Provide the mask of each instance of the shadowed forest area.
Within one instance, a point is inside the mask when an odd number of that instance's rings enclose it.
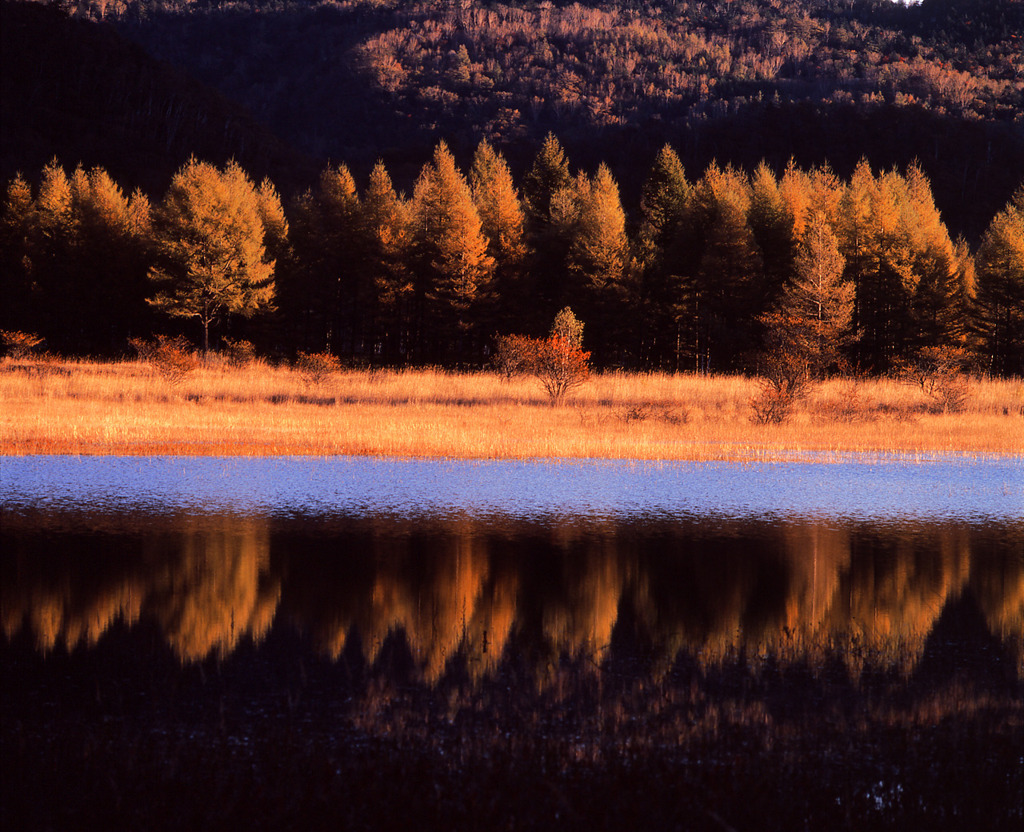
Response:
[[[816,374],[852,369],[881,373],[943,352],[986,373],[1019,374],[1024,350],[1021,3],[928,0],[912,7],[877,0],[739,0],[735,2],[625,2],[592,7],[557,3],[85,3],[57,6],[4,2],[2,170],[7,180],[0,255],[5,330],[36,333],[50,350],[66,354],[124,355],[130,338],[180,333],[209,349],[244,340],[272,358],[322,350],[362,364],[479,366],[489,360],[498,334],[542,335],[566,305],[585,323],[584,345],[599,368],[771,372],[770,357],[796,350]]]

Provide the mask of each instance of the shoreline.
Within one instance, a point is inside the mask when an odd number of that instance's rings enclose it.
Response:
[[[173,384],[154,368],[139,362],[103,363],[93,362],[13,363],[0,363],[0,457],[47,455],[87,456],[342,457],[490,460],[591,460],[763,462],[844,461],[851,456],[914,461],[937,456],[963,458],[1024,458],[1024,384],[1018,379],[974,379],[963,412],[941,412],[920,390],[892,379],[856,380],[836,379],[819,382],[782,425],[753,424],[750,405],[759,381],[747,377],[610,373],[595,375],[566,402],[553,407],[534,378],[502,379],[490,372],[451,373],[439,370],[364,370],[343,372],[313,384],[294,368],[255,364],[242,367],[211,363]]]

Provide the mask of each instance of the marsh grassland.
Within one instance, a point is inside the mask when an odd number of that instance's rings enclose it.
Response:
[[[750,404],[760,385],[747,377],[610,373],[594,376],[560,406],[552,406],[539,383],[530,377],[505,380],[490,371],[457,373],[431,369],[347,371],[313,381],[295,368],[254,363],[239,367],[212,362],[173,382],[146,363],[7,362],[0,366],[0,454],[339,455],[475,458],[611,458],[714,460],[783,459],[811,451],[826,459],[847,452],[890,454],[1024,455],[1024,383],[1018,380],[972,379],[963,411],[945,413],[919,389],[894,380],[830,380],[817,385],[782,425],[754,424]]]

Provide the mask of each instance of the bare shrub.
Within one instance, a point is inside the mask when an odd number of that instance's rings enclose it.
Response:
[[[43,343],[44,339],[34,334],[17,331],[0,330],[0,342],[3,346],[6,355],[15,360],[25,359],[33,355],[36,349]]]
[[[813,374],[808,360],[801,351],[793,350],[781,346],[766,355],[762,363],[762,376],[759,382],[759,391],[749,402],[752,411],[751,420],[757,424],[781,424],[789,418],[795,405],[808,395]]]
[[[224,353],[229,365],[233,367],[245,367],[251,365],[256,359],[256,354],[254,345],[250,342],[246,340],[234,340],[223,338]]]
[[[957,348],[926,347],[921,350],[914,357],[897,365],[897,377],[903,382],[919,388],[932,402],[935,410],[945,413],[959,413],[963,411],[970,396],[969,378],[966,371],[969,365],[969,356],[965,350]]]
[[[496,348],[491,360],[496,373],[507,382],[518,376],[529,374],[534,363],[537,344],[537,339],[519,335],[498,336],[496,340]]]
[[[149,341],[139,338],[130,339],[129,343],[136,351],[141,360],[153,366],[168,383],[176,385],[197,368],[200,363],[190,342],[183,336],[173,337],[158,335],[154,339]]]
[[[313,353],[298,352],[296,366],[306,384],[312,386],[319,386],[335,375],[341,372],[343,368],[341,361],[335,356],[329,352]]]

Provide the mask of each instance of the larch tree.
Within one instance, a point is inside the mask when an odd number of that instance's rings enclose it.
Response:
[[[580,178],[574,192],[577,204],[571,212],[574,222],[569,226],[568,257],[567,263],[573,286],[579,293],[578,304],[601,335],[600,342],[606,354],[601,357],[607,359],[611,350],[627,348],[627,331],[630,316],[625,311],[635,298],[629,275],[628,262],[629,248],[625,225],[625,218],[617,183],[606,165],[601,164],[592,179]]]
[[[94,168],[87,173],[79,167],[72,177],[73,203],[77,221],[76,261],[78,269],[75,304],[82,323],[79,328],[79,348],[110,353],[120,351],[129,337],[145,334],[151,329],[151,314],[145,302],[150,287],[146,278],[151,258],[149,202],[138,192],[129,199],[104,169]]]
[[[1024,374],[1024,185],[1021,185],[1005,209],[995,216],[986,231],[976,256],[977,270],[977,294],[975,304],[975,325],[981,340],[981,349],[992,372],[1005,375]]]
[[[963,258],[959,255],[935,204],[929,181],[917,165],[911,165],[904,178],[904,222],[911,245],[914,268],[917,278],[911,302],[912,328],[907,347],[912,351],[930,347],[962,349],[966,343],[969,297],[972,289]]]
[[[531,167],[523,179],[522,189],[525,211],[528,246],[533,253],[528,271],[530,278],[529,294],[535,299],[534,314],[530,316],[530,325],[539,329],[569,299],[565,278],[566,270],[567,240],[564,232],[564,222],[558,222],[552,211],[559,213],[558,201],[562,202],[561,209],[565,208],[565,194],[572,185],[573,179],[563,148],[553,133],[548,133]]]
[[[482,230],[488,241],[488,254],[496,263],[491,288],[487,293],[486,305],[490,313],[487,317],[494,318],[497,308],[505,309],[506,314],[515,315],[524,304],[521,282],[526,251],[524,236],[525,217],[521,201],[506,160],[484,139],[477,148],[469,175],[469,179],[474,201],[480,216]],[[495,321],[500,329],[502,323]]]
[[[849,328],[853,310],[854,289],[851,283],[844,278],[845,259],[840,252],[838,241],[823,213],[812,213],[795,257],[793,280],[784,288],[779,302],[777,315],[769,316],[769,325],[782,328],[785,332],[768,339],[776,344],[784,342],[794,354],[799,354],[811,375],[818,375],[841,361],[843,348],[849,340]]]
[[[916,285],[917,276],[913,268],[910,243],[902,218],[902,187],[899,175],[894,171],[876,177],[863,159],[856,167],[840,203],[838,230],[841,251],[846,259],[846,275],[856,288],[853,325],[858,335],[853,351],[861,364],[875,370],[888,370],[899,357],[911,323],[911,301]]]
[[[210,328],[226,315],[250,316],[273,309],[274,289],[274,263],[266,254],[265,235],[256,188],[242,169],[233,161],[221,170],[210,164],[192,159],[176,173],[155,217],[154,230],[158,252],[158,264],[150,270],[150,277],[159,289],[149,303],[168,316],[198,320],[202,327],[204,353],[208,353]]]
[[[35,311],[36,303],[30,257],[30,236],[33,225],[34,200],[31,188],[20,172],[7,185],[0,220],[0,328],[7,330],[39,329]]]
[[[645,359],[669,366],[676,371],[680,370],[684,344],[692,342],[692,334],[685,330],[692,318],[693,291],[691,270],[687,267],[686,254],[691,247],[688,218],[693,190],[678,155],[670,145],[665,145],[656,156],[649,175],[642,188],[640,206],[641,220],[636,242],[636,256],[642,277],[641,293],[643,338],[642,353]]]
[[[762,312],[773,305],[778,298],[783,286],[792,276],[797,245],[795,230],[795,217],[781,192],[779,182],[769,167],[762,162],[755,171],[751,179],[751,198],[748,221],[763,262],[763,275],[760,281],[758,306]]]
[[[457,352],[463,351],[463,342],[473,325],[471,310],[481,286],[485,284],[493,271],[494,261],[488,253],[488,242],[467,181],[457,168],[453,157],[445,144],[441,142],[435,150],[432,162],[424,167],[415,185],[411,205],[415,267],[417,283],[416,296],[420,305],[419,316],[425,328],[421,329],[418,339],[422,344],[428,330],[434,336],[436,347],[445,351],[455,346]]]
[[[395,191],[391,178],[382,162],[378,161],[371,171],[363,199],[362,213],[364,230],[369,244],[367,264],[376,295],[376,327],[384,349],[395,355],[402,354],[407,345],[411,301],[414,287],[408,261],[411,231],[407,205]]]
[[[712,163],[694,189],[694,222],[700,241],[695,278],[695,327],[697,339],[693,349],[698,371],[707,372],[739,366],[741,355],[752,348],[749,322],[757,312],[759,301],[757,278],[763,271],[761,255],[748,222],[751,197],[750,185],[745,175],[731,167],[724,169]]]

